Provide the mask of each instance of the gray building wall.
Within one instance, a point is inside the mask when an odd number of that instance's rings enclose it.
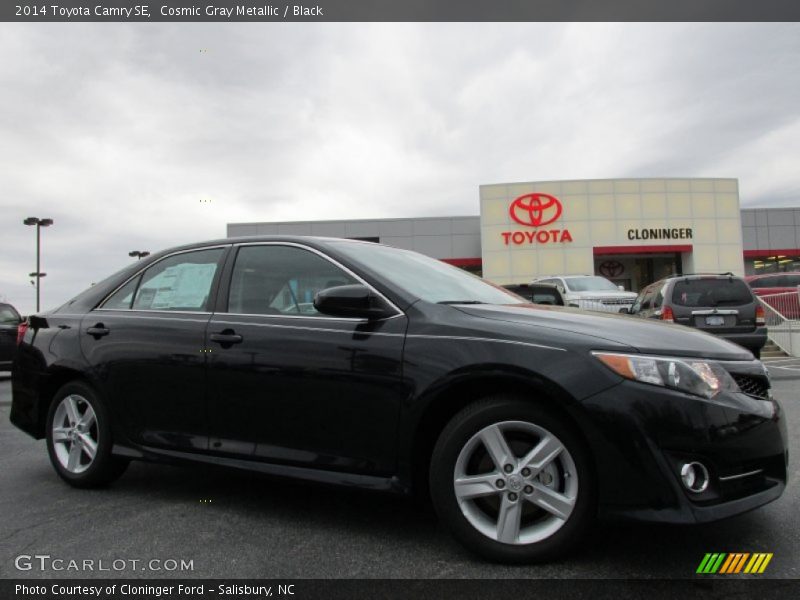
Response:
[[[333,237],[378,237],[381,243],[417,251],[436,258],[448,259],[459,258],[481,258],[480,216],[357,220],[345,221],[234,223],[227,225],[227,237],[255,235],[307,235]],[[741,210],[741,218],[744,252],[796,249],[800,251],[800,208],[756,208]]]
[[[741,214],[744,250],[763,250],[800,249],[800,208],[759,208],[757,209],[742,209]]]
[[[481,257],[480,238],[480,219],[477,215],[465,217],[447,217],[334,221],[268,223],[233,223],[227,225],[227,237],[257,235],[306,235],[347,238],[378,238],[381,243],[400,248],[412,250],[440,259],[477,258]]]

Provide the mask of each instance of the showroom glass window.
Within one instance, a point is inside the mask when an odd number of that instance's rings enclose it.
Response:
[[[145,271],[135,294],[132,309],[137,310],[148,310],[202,312],[207,310],[210,292],[213,280],[218,268],[223,248],[183,253],[163,259]],[[103,308],[123,307],[127,297],[126,293],[130,293],[126,285],[110,298]]]
[[[359,283],[356,279],[328,260],[308,250],[299,247],[280,245],[257,245],[241,247],[238,252],[232,275],[229,297],[228,312],[242,314],[304,316],[314,317],[323,316],[313,306],[314,295],[321,290],[333,287]]]

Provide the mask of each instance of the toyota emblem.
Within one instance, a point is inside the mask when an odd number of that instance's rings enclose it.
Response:
[[[549,224],[555,221],[561,216],[562,210],[562,206],[559,200],[553,196],[542,193],[530,193],[518,197],[513,201],[509,207],[509,216],[518,224],[531,227],[537,227]]]
[[[613,278],[617,277],[623,273],[625,269],[624,265],[620,262],[615,260],[607,260],[600,264],[599,269],[601,274],[608,278]]]

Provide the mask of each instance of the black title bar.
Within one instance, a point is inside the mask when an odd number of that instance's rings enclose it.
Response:
[[[686,21],[703,22],[800,21],[800,1],[796,0],[317,0],[313,1],[257,0],[133,0],[34,0],[30,1],[4,0],[0,5],[0,21],[21,22],[271,22],[294,21],[348,22],[506,22],[602,21],[633,22]]]
[[[584,598],[595,600],[624,600],[644,597],[650,600],[672,600],[676,597],[720,599],[735,597],[757,597],[761,600],[784,599],[798,596],[798,580],[772,580],[759,578],[721,577],[698,577],[690,580],[619,580],[566,579],[436,580],[341,580],[224,580],[214,579],[180,580],[112,579],[0,580],[0,596],[5,600],[314,600],[429,600],[491,600],[495,598],[546,598],[550,600]]]

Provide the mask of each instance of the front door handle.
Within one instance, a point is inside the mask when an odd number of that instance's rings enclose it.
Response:
[[[96,339],[103,336],[108,335],[111,331],[105,327],[103,323],[98,323],[93,326],[87,329],[87,334],[94,336]]]
[[[234,330],[230,329],[226,329],[221,332],[217,333],[210,334],[210,340],[221,344],[226,345],[240,343],[243,341],[243,336],[236,334]]]

